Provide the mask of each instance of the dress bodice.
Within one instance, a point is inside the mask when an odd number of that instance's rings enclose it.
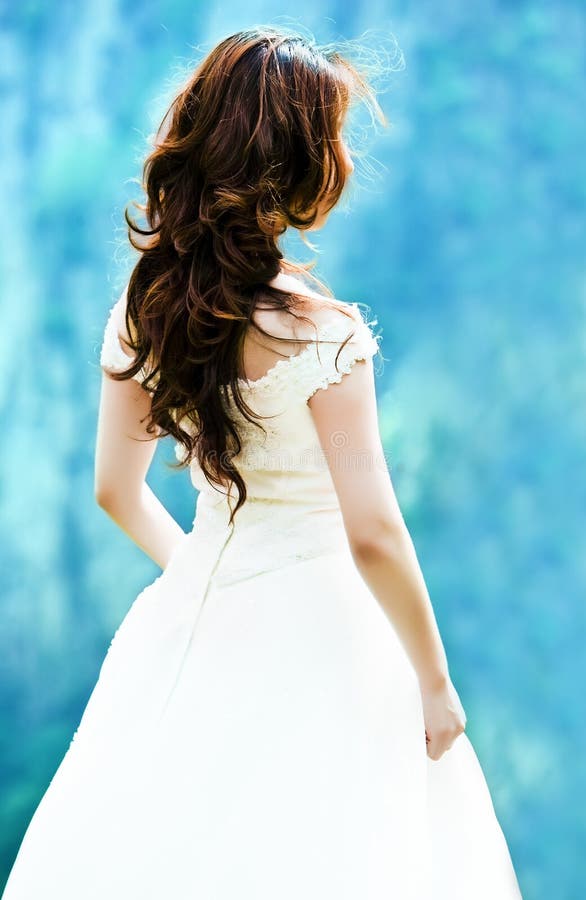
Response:
[[[379,352],[379,334],[375,334],[376,319],[367,320],[357,303],[342,304],[351,317],[334,310],[328,320],[318,326],[316,340],[309,341],[299,353],[279,360],[265,375],[254,381],[240,379],[239,383],[243,398],[255,413],[265,417],[261,421],[264,431],[244,417],[233,402],[229,400],[230,414],[236,424],[242,444],[241,452],[234,460],[246,483],[248,498],[264,499],[335,502],[335,495],[325,455],[320,445],[307,401],[317,391],[342,380],[344,374],[349,373],[356,361],[372,357]],[[131,358],[122,350],[119,338],[119,327],[124,320],[123,295],[111,309],[105,330],[100,359],[101,367],[118,371],[128,367]],[[192,483],[198,491],[222,491],[209,485],[196,461],[191,461],[190,472]],[[331,452],[343,451],[344,437],[342,433],[334,436]],[[183,446],[177,442],[175,449],[177,459],[182,460]],[[146,373],[143,368],[134,378],[141,382]]]
[[[307,342],[300,352],[280,360],[259,379],[252,381],[240,379],[239,384],[243,398],[255,414],[265,417],[261,421],[264,431],[246,419],[238,409],[228,391],[227,403],[241,440],[241,451],[233,460],[246,483],[247,499],[236,515],[238,536],[226,553],[225,578],[244,577],[246,572],[255,573],[278,560],[307,558],[339,548],[346,541],[341,512],[326,455],[321,446],[308,402],[315,392],[342,380],[358,360],[369,359],[379,352],[380,335],[375,333],[376,319],[367,320],[357,303],[341,304],[351,317],[338,310],[328,310],[328,317],[317,326],[317,338]],[[191,482],[199,492],[195,528],[201,540],[217,541],[222,535],[229,536],[228,519],[237,494],[209,484],[195,459],[190,465]],[[124,320],[123,297],[111,309],[105,331],[100,362],[105,369],[119,370],[129,367],[129,357],[121,348],[118,332]],[[330,453],[344,453],[344,433],[333,434]],[[177,442],[175,450],[178,459],[183,460],[183,446]],[[266,550],[267,540],[271,545],[273,559],[268,561]],[[142,369],[134,378],[141,382],[145,374]]]

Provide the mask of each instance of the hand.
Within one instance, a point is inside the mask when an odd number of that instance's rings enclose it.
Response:
[[[466,716],[458,695],[449,677],[445,683],[438,687],[432,688],[421,688],[427,747],[427,755],[434,760],[439,760],[445,751],[449,749],[457,737],[465,730]]]

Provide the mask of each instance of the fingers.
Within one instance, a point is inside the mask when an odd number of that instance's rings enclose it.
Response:
[[[465,730],[465,721],[454,728],[447,730],[439,731],[435,734],[430,736],[426,730],[426,736],[427,754],[432,760],[436,761],[440,759],[447,750],[449,750],[455,741]]]

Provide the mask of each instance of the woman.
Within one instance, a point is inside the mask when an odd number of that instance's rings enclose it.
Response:
[[[78,730],[26,833],[4,895],[5,900],[274,900],[455,900],[512,900],[520,895],[511,859],[476,755],[464,732],[466,718],[454,686],[415,552],[394,495],[378,431],[373,362],[380,339],[358,305],[337,301],[316,279],[310,289],[301,268],[285,261],[277,243],[286,229],[316,230],[339,199],[353,165],[341,131],[350,103],[358,96],[382,116],[368,83],[342,55],[289,32],[267,28],[233,34],[211,51],[173,102],[145,165],[146,227],[140,228],[127,213],[131,240],[140,255],[126,289],[111,310],[101,351],[103,376],[96,458],[96,500],[164,571],[135,600],[112,641]],[[145,482],[157,438],[170,434],[199,494],[192,531],[185,535]]]

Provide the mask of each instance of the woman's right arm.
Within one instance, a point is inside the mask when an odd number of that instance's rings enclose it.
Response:
[[[372,360],[356,360],[351,370],[337,383],[329,383],[327,390],[317,390],[308,401],[323,451],[326,456],[341,508],[350,547],[356,566],[393,625],[414,667],[421,688],[428,744],[428,755],[437,760],[465,728],[466,717],[449,675],[447,659],[431,603],[412,541],[395,496],[380,437]]]

